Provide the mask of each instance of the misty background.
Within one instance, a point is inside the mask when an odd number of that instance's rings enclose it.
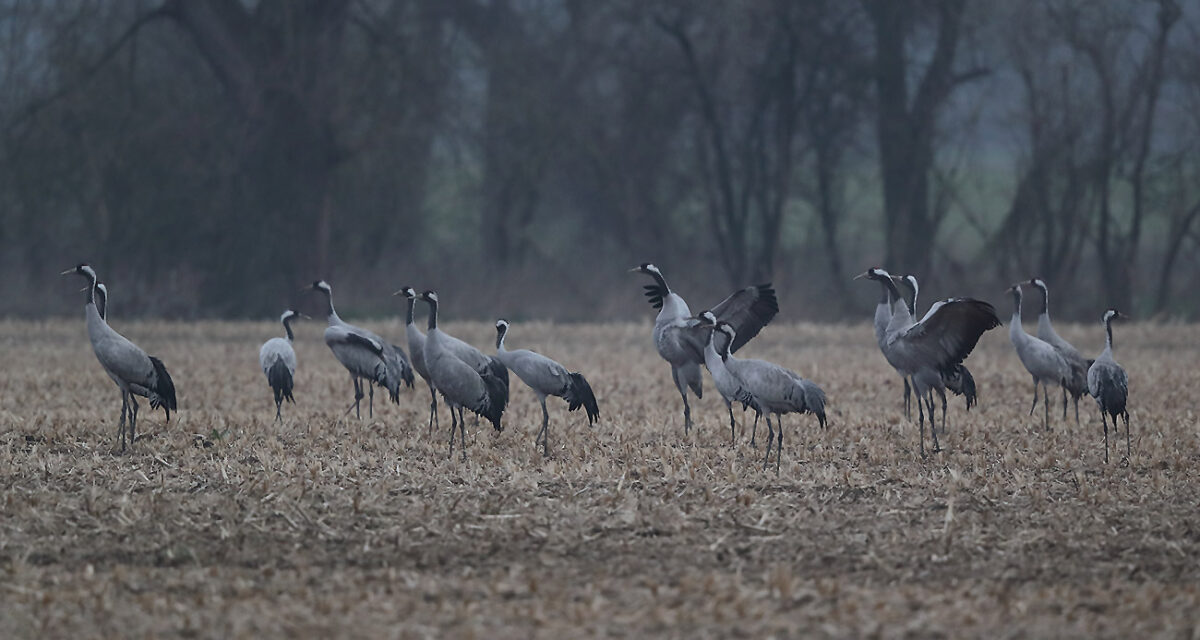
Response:
[[[315,279],[327,279],[344,316],[398,314],[400,286],[440,289],[447,318],[650,318],[633,265],[651,260],[698,311],[738,286],[773,280],[785,319],[867,320],[878,290],[850,278],[873,265],[918,275],[928,296],[971,295],[991,300],[1007,316],[1004,286],[1036,275],[1049,280],[1055,318],[1094,321],[1111,304],[1138,317],[1198,317],[1200,267],[1200,6],[1168,0],[749,0],[744,2],[635,0],[0,0],[0,316],[31,317],[79,313],[78,282],[57,275],[80,261],[92,263],[110,287],[114,317],[275,317],[290,304],[314,312],[318,302],[298,290]]]

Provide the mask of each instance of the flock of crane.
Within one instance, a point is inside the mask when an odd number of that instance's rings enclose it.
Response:
[[[360,418],[360,401],[366,396],[371,417],[375,385],[385,389],[395,403],[403,386],[414,387],[414,371],[427,383],[430,393],[429,432],[438,426],[438,394],[451,411],[449,451],[452,458],[456,431],[463,460],[466,456],[464,409],[487,419],[498,432],[509,399],[510,370],[536,393],[544,416],[535,443],[549,456],[547,396],[563,397],[571,412],[583,407],[591,426],[599,417],[598,403],[587,379],[546,356],[524,349],[509,351],[504,344],[511,323],[498,319],[495,355],[488,355],[438,328],[438,294],[431,290],[419,294],[407,286],[393,294],[405,296],[408,353],[374,333],[343,321],[335,311],[330,284],[319,280],[306,289],[323,295],[327,308],[326,344],[349,373],[355,392],[351,409]],[[688,390],[700,399],[703,392],[701,365],[707,368],[728,410],[732,442],[737,442],[733,403],[756,412],[750,442],[755,445],[758,420],[765,416],[768,433],[764,470],[774,444],[778,474],[783,443],[782,415],[811,413],[826,428],[826,397],[819,385],[779,365],[761,360],[735,358],[731,355],[757,335],[779,312],[778,302],[770,283],[740,289],[709,309],[693,316],[686,302],[669,287],[660,269],[648,262],[631,270],[654,278],[644,292],[657,312],[652,337],[659,355],[670,364],[673,381],[682,398],[685,435],[692,426]],[[972,298],[951,298],[937,302],[917,321],[918,282],[912,275],[899,277],[875,267],[858,276],[881,284],[881,296],[875,310],[874,329],[880,352],[903,379],[905,412],[911,419],[911,397],[916,394],[921,455],[925,457],[924,422],[928,411],[933,450],[939,452],[933,394],[941,398],[943,433],[946,419],[947,391],[965,398],[967,411],[977,402],[976,382],[964,363],[983,333],[1001,324],[992,304]],[[1064,419],[1067,414],[1067,394],[1073,396],[1078,424],[1078,399],[1087,392],[1098,402],[1104,428],[1106,463],[1109,459],[1108,422],[1125,419],[1127,455],[1131,455],[1127,405],[1128,376],[1112,356],[1112,320],[1123,316],[1111,309],[1105,312],[1106,348],[1095,360],[1088,360],[1055,332],[1049,318],[1047,284],[1038,278],[1008,288],[1015,304],[1009,334],[1018,356],[1034,381],[1033,413],[1042,386],[1045,428],[1049,428],[1050,386],[1062,388]],[[177,408],[175,385],[161,360],[148,354],[107,325],[108,290],[90,265],[81,264],[62,273],[80,275],[88,280],[85,312],[88,335],[101,366],[122,392],[122,408],[118,432],[122,452],[135,438],[139,395],[169,414]],[[280,318],[286,336],[271,338],[260,347],[260,364],[274,397],[278,421],[285,401],[292,401],[296,363],[291,322],[304,315],[289,309]],[[1022,285],[1038,289],[1041,301],[1037,337],[1024,332],[1021,323]],[[429,304],[428,327],[423,334],[413,319],[417,299]]]

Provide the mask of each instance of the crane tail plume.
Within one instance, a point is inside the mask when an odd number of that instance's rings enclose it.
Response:
[[[965,398],[968,411],[977,404],[977,388],[976,383],[972,375],[965,365],[960,364],[952,366],[943,377],[946,388],[956,395],[961,395]]]
[[[280,404],[284,400],[295,403],[293,395],[293,378],[291,373],[281,358],[276,360],[267,371],[267,380],[273,391],[276,404]]]
[[[586,412],[590,426],[599,418],[599,408],[595,397],[590,385],[581,373],[576,372],[569,374],[570,383],[567,390],[568,411],[575,411],[582,406]]]
[[[169,421],[171,410],[177,410],[176,390],[173,381],[161,360],[155,357],[149,356],[155,374],[152,389],[153,393],[150,398],[151,407],[156,409],[160,407],[164,409],[167,421]]]

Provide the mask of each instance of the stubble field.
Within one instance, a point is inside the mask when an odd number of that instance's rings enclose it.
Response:
[[[281,330],[270,323],[114,323],[114,327],[166,362],[179,389],[180,411],[168,424],[142,404],[139,441],[124,455],[114,453],[120,395],[94,360],[81,318],[47,323],[0,322],[0,637],[293,636],[547,638],[586,636],[762,637],[767,636],[1196,637],[1200,630],[1200,432],[1194,412],[1200,380],[1200,328],[1127,323],[1116,327],[1117,355],[1130,374],[1133,456],[1124,460],[1124,432],[1105,466],[1098,411],[1087,399],[1080,428],[1053,412],[1050,433],[1027,414],[1031,385],[1001,328],[988,333],[968,362],[980,386],[980,406],[966,415],[959,397],[952,402],[943,453],[919,457],[916,425],[903,420],[899,380],[879,355],[870,327],[773,324],[738,355],[777,361],[822,384],[829,397],[830,428],[822,433],[811,416],[789,416],[781,473],[762,472],[763,427],[754,450],[746,434],[731,448],[724,409],[709,378],[704,399],[692,405],[699,429],[684,437],[678,396],[643,324],[571,325],[513,322],[508,348],[535,348],[589,377],[603,414],[596,428],[551,398],[551,457],[545,460],[532,444],[542,414],[533,394],[516,380],[502,435],[469,418],[467,461],[447,458],[448,411],[438,432],[427,432],[428,391],[420,381],[393,406],[376,397],[375,419],[342,416],[352,396],[351,382],[321,341],[321,322],[297,323],[297,401],[279,425],[257,359],[257,346]],[[1093,357],[1103,343],[1099,324],[1061,327],[1059,332]],[[448,324],[447,330],[482,347],[494,338],[490,324]],[[403,326],[389,322],[366,325],[403,345]]]

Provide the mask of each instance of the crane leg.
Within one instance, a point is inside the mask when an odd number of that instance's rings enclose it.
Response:
[[[678,369],[672,366],[672,376],[676,386],[681,395],[684,405],[685,433],[685,437],[689,433],[692,422],[690,412],[690,407],[687,395],[687,385],[680,377]]]
[[[1065,421],[1068,416],[1068,404],[1067,389],[1065,383],[1060,387],[1062,388],[1063,408],[1063,420]]]
[[[128,395],[126,391],[122,390],[121,392],[122,402],[122,407],[119,425],[119,431],[118,435],[121,449],[120,449],[123,453],[126,448],[125,432],[128,407]]]
[[[133,443],[138,441],[138,401],[137,397],[133,395],[133,391],[130,391],[130,424],[127,428],[130,432],[130,447],[133,447]]]
[[[1101,413],[1102,421],[1104,432],[1105,454],[1105,459],[1106,465],[1109,461],[1109,453],[1108,432],[1108,428],[1106,415],[1102,408]]]
[[[908,377],[902,377],[904,385],[904,400],[905,416],[906,420],[911,420],[911,394],[912,392]]]
[[[437,407],[436,392],[432,384],[428,384],[431,397],[429,427],[429,434],[432,435],[435,426],[437,422]]]
[[[449,458],[452,459],[453,455],[453,445],[455,437],[455,431],[457,427],[457,417],[453,405],[447,405],[449,406],[452,419],[452,425],[450,430],[449,451]],[[462,444],[465,448],[465,443]]]
[[[1075,396],[1073,399],[1074,408],[1077,427],[1080,426],[1079,409],[1079,397]]]
[[[1030,406],[1030,415],[1033,415],[1033,409],[1038,407],[1038,378],[1033,378],[1033,402]]]
[[[755,441],[756,434],[757,424],[762,413],[756,410],[754,423],[752,429],[752,437],[751,444],[752,448],[756,448],[756,439]]]
[[[935,413],[933,397],[933,390],[931,389],[928,394],[928,402],[927,406],[929,415],[930,429],[932,441],[932,452],[936,453],[940,452],[940,445],[938,441],[937,436]]]
[[[540,432],[539,432],[543,448],[544,457],[549,457],[548,446],[548,411],[546,405],[545,398],[541,398],[540,400],[543,417],[543,422]],[[535,438],[535,449],[537,441]]]
[[[767,470],[772,443],[774,439],[774,431],[770,419],[770,413],[766,413],[765,419],[768,430],[768,440],[766,448],[766,454],[764,458],[764,463],[763,470]]]
[[[734,418],[732,411],[732,402],[726,402],[727,408],[729,414],[731,431],[731,446],[734,446],[736,443],[736,426]]]
[[[1049,393],[1048,388],[1049,390],[1048,384],[1043,384],[1044,404],[1044,430],[1049,431],[1048,421],[1049,411],[1049,399],[1048,395]]]
[[[919,415],[919,439],[920,453],[923,458],[927,457],[923,443],[924,433],[924,403],[919,393],[917,395],[917,403]]]
[[[367,385],[369,392],[369,419],[373,419],[373,401],[374,385],[368,382]]]
[[[779,475],[784,435],[784,431],[782,425],[782,415],[778,415],[776,420],[778,429],[777,441],[776,443],[777,461],[776,470],[777,476]]]
[[[946,420],[947,418],[947,403],[948,405],[945,389],[937,389],[941,400],[942,412],[942,433],[944,436],[947,432]]]
[[[352,409],[354,410],[357,418],[361,419],[359,408],[360,404],[360,400],[364,397],[359,379],[352,374],[351,377],[355,392],[355,397],[354,401],[346,411],[344,415],[348,415]]]

